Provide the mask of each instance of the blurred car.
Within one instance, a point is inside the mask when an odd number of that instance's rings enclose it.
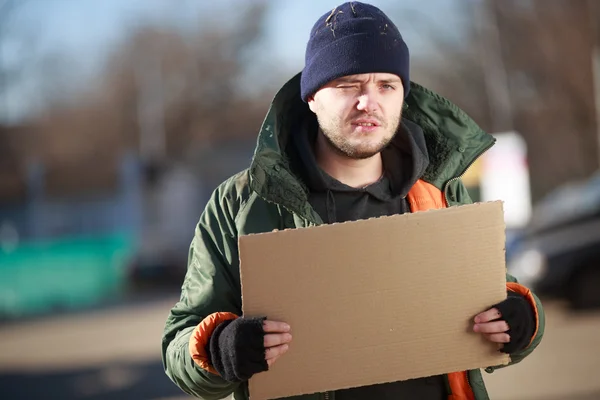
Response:
[[[523,284],[529,287],[540,295],[568,300],[571,306],[577,309],[600,308],[600,171],[588,180],[568,184],[561,187],[548,196],[535,207],[530,224],[521,234],[507,257],[508,272],[515,276]]]

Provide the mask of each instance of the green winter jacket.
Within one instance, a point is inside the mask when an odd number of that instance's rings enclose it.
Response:
[[[231,312],[240,316],[242,308],[237,240],[240,235],[268,232],[278,229],[295,228],[317,225],[324,223],[307,201],[307,191],[302,182],[293,174],[285,151],[292,128],[299,115],[306,112],[307,105],[300,99],[300,73],[285,84],[276,95],[260,130],[254,155],[250,167],[225,181],[214,192],[199,220],[189,252],[188,268],[181,290],[181,297],[168,316],[162,339],[162,359],[166,373],[178,387],[190,395],[209,400],[225,398],[233,392],[235,399],[248,399],[247,383],[237,384],[225,382],[221,377],[206,371],[196,365],[189,354],[188,344],[192,331],[205,317],[215,312]],[[422,178],[444,192],[448,206],[472,203],[460,178],[474,161],[494,144],[494,138],[480,129],[462,110],[444,98],[412,82],[411,90],[404,105],[403,117],[417,124],[423,129],[431,162]],[[528,348],[511,356],[511,365],[519,362],[538,346],[544,333],[544,312],[539,299],[534,296],[537,304],[538,327],[536,336]],[[469,382],[477,400],[489,399],[480,370],[468,371]],[[294,397],[299,400],[335,399],[335,392]],[[490,373],[501,366],[491,366],[485,370]],[[515,278],[507,274],[507,281],[515,282]]]

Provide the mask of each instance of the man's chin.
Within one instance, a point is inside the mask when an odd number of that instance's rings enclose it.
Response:
[[[370,158],[378,154],[388,145],[392,138],[381,137],[377,135],[378,140],[377,141],[373,134],[371,137],[347,137],[341,141],[339,137],[333,136],[333,139],[327,135],[323,135],[330,148],[339,154],[349,158],[358,160]]]
[[[373,157],[380,153],[383,148],[382,146],[354,146],[356,147],[351,147],[343,149],[340,149],[346,156],[350,158],[359,160],[366,159]]]
[[[364,151],[366,152],[359,152],[355,153],[350,157],[357,160],[363,160],[371,158],[375,156],[381,152],[379,151],[374,151],[368,152]]]

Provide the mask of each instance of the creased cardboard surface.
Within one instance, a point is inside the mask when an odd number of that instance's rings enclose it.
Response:
[[[473,316],[506,298],[505,277],[505,228],[501,202],[489,202],[437,210],[338,224],[244,236],[239,239],[242,283],[243,313],[247,316],[266,316],[271,320],[288,322],[291,326],[293,338],[289,351],[280,358],[269,371],[255,375],[250,381],[251,400],[267,399],[403,380],[507,363],[508,356],[497,351],[497,346],[471,331]]]

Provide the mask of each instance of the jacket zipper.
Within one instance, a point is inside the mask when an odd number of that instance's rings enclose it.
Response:
[[[472,391],[473,391],[472,388],[470,377],[469,371],[466,371],[466,377],[468,386],[471,390]]]
[[[328,400],[330,399],[329,392],[325,392],[324,395],[324,400]]]
[[[444,198],[446,202],[446,204],[450,204],[449,203],[447,195],[447,190],[451,183],[460,179],[461,179],[471,166],[489,150],[495,144],[495,140],[494,140],[475,157],[467,166],[462,172],[461,174],[447,181],[444,187]]]

